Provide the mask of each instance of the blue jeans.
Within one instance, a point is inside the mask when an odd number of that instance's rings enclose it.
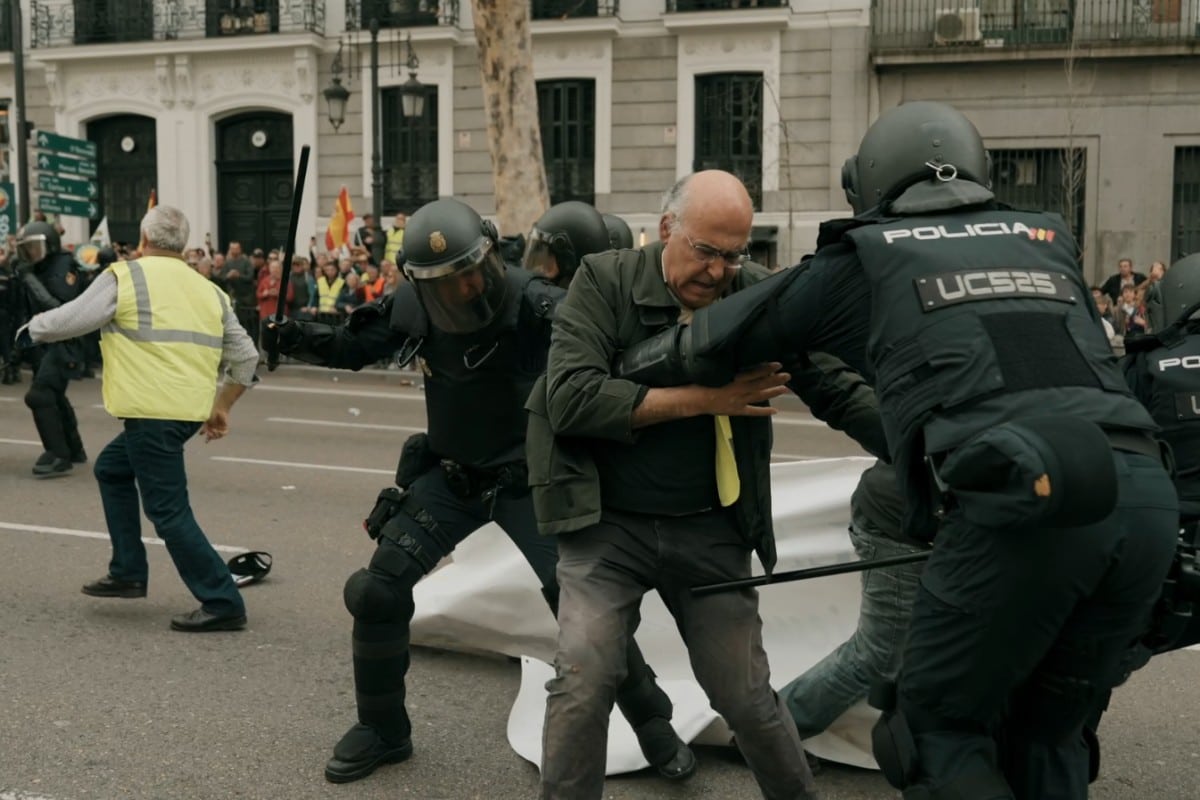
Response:
[[[882,680],[894,680],[900,668],[901,652],[924,564],[918,562],[863,572],[860,615],[856,632],[834,651],[784,687],[780,693],[798,728],[801,738],[810,738],[824,731],[843,713],[867,695],[872,685]],[[850,529],[852,543],[860,559],[884,558],[919,552],[920,548],[890,539],[862,515],[853,514]]]
[[[123,432],[105,447],[95,462],[94,473],[98,483],[113,550],[108,572],[114,578],[130,581],[148,581],[148,566],[145,548],[141,538],[139,495],[147,517],[164,543],[184,583],[207,612],[220,616],[237,616],[245,613],[244,604],[227,565],[210,544],[195,519],[189,503],[183,451],[185,442],[199,430],[201,423],[150,419],[125,419]]]

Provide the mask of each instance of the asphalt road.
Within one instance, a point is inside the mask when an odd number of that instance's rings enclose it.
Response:
[[[245,632],[196,636],[169,631],[169,616],[195,607],[160,546],[151,546],[151,593],[146,600],[99,600],[79,594],[81,584],[105,574],[109,550],[99,499],[89,468],[50,482],[33,480],[28,473],[41,448],[21,398],[27,385],[0,387],[0,772],[0,800],[223,800],[227,798],[420,798],[426,800],[535,798],[538,770],[510,751],[505,736],[506,717],[518,687],[519,665],[503,659],[417,649],[409,687],[416,753],[409,763],[382,769],[365,781],[337,788],[324,782],[321,771],[333,744],[355,717],[348,642],[350,621],[340,599],[344,578],[367,561],[373,548],[359,526],[378,489],[389,482],[402,439],[424,425],[423,395],[396,371],[355,375],[287,366],[271,374],[234,409],[232,435],[217,443],[188,446],[189,491],[200,522],[213,542],[231,552],[260,548],[273,552],[277,564],[268,582],[245,589],[251,623]],[[1091,796],[1111,800],[1196,798],[1200,756],[1197,693],[1200,657],[1187,651],[1159,658],[1119,691],[1104,724],[1103,774]],[[752,778],[727,748],[702,748],[698,776],[679,787],[647,773],[611,779],[604,794],[613,800],[757,798]],[[812,421],[796,402],[787,402],[776,426],[776,455],[782,459],[862,454],[850,441]],[[99,381],[83,380],[70,387],[89,454],[97,454],[119,427],[100,407]],[[876,773],[831,765],[818,777],[828,800],[895,796]]]

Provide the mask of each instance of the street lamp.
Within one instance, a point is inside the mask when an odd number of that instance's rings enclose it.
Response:
[[[372,112],[371,159],[372,212],[377,224],[382,230],[383,175],[381,149],[382,127],[382,116],[379,100],[379,56],[378,39],[381,26],[378,17],[372,16],[368,24],[370,39],[370,92]],[[409,72],[409,77],[400,87],[401,112],[404,118],[417,118],[424,114],[424,87],[415,76],[420,64],[412,46],[411,31],[406,38],[407,55],[405,65]],[[339,130],[345,119],[346,106],[350,93],[341,83],[342,61],[342,48],[339,43],[339,50],[331,65],[332,83],[322,93],[327,103],[329,120],[335,131]]]

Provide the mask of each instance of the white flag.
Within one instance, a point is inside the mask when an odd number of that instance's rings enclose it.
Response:
[[[110,247],[111,245],[107,216],[105,216],[98,225],[93,233],[90,241],[102,247]]]

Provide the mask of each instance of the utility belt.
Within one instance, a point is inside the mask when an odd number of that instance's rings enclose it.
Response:
[[[445,476],[448,486],[455,495],[463,500],[484,497],[490,493],[502,490],[509,491],[519,495],[528,492],[528,470],[525,462],[512,462],[495,468],[481,469],[461,464],[449,459],[441,459],[439,465]]]

